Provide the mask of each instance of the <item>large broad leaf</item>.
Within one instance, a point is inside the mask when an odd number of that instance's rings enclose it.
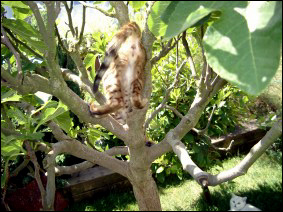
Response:
[[[254,95],[258,95],[268,84],[276,72],[279,64],[280,54],[280,49],[282,38],[282,2],[249,2],[225,2],[221,1],[217,2],[202,1],[190,2],[181,1],[183,2],[156,3],[153,7],[152,14],[148,22],[150,30],[157,36],[162,36],[167,40],[179,34],[188,28],[196,25],[203,21],[213,12],[221,13],[220,19],[208,27],[203,40],[208,63],[212,66],[213,70],[223,78],[247,92]]]
[[[3,26],[7,27],[8,28],[13,32],[30,44],[32,47],[38,50],[43,53],[45,52],[47,48],[43,41],[39,32],[26,22],[22,20],[16,19],[18,20],[7,19],[3,19]]]
[[[166,1],[162,2],[156,2],[153,7],[150,15],[148,21],[149,28],[155,36],[162,36],[165,41],[179,34],[188,28],[194,26],[199,23],[202,19],[207,18],[210,13],[214,12],[219,11],[221,7],[224,7],[227,2],[215,1],[196,1],[192,2],[188,1]],[[230,6],[234,3],[229,3]]]
[[[266,87],[276,73],[280,59],[280,51],[282,39],[282,2],[250,2],[246,8],[233,7],[233,10],[223,10],[223,16],[220,20],[208,28],[204,37],[204,46],[208,63],[212,66],[213,70],[223,78],[250,94],[257,95]]]
[[[148,19],[148,25],[151,32],[156,36],[164,36],[165,32],[166,32],[167,26],[160,18],[160,17],[166,9],[171,2],[169,1],[157,1],[152,8],[151,12]]]

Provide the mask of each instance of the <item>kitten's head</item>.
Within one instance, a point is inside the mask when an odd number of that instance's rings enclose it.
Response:
[[[234,194],[232,194],[232,199],[231,197],[230,204],[231,210],[233,210],[237,211],[243,209],[246,204],[247,197],[243,197],[237,196]]]

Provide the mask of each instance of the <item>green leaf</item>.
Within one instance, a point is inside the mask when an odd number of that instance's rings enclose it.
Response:
[[[249,98],[246,96],[243,96],[242,100],[245,104],[246,103],[249,101]]]
[[[71,117],[70,116],[69,111],[67,111],[57,116],[54,120],[64,131],[69,135],[71,134],[71,130],[74,125]]]
[[[68,110],[68,107],[65,105],[60,101],[57,108],[56,109],[54,108],[48,108],[42,113],[42,117],[43,117],[38,124],[34,130],[35,133],[36,131],[40,125],[41,125],[50,120],[54,119]]]
[[[35,114],[44,109],[49,108],[53,108],[57,107],[58,103],[57,101],[50,100],[48,101],[42,106],[32,113]]]
[[[28,121],[28,117],[19,109],[15,107],[16,108],[11,108],[7,111],[7,115],[11,118],[12,118],[18,121],[18,124],[23,125],[27,123]]]
[[[1,103],[9,102],[10,101],[15,101],[13,102],[18,101],[20,101],[22,97],[21,95],[16,95],[18,94],[11,96],[12,97],[4,98],[2,101],[1,99]]]
[[[157,174],[157,180],[162,183],[164,183],[165,179],[165,175],[163,173],[161,174]]]
[[[247,5],[241,6],[234,5],[233,7],[227,5],[227,8],[223,9],[221,19],[208,27],[203,40],[208,63],[212,66],[213,70],[223,78],[250,94],[257,95],[266,87],[276,72],[279,64],[280,56],[280,51],[282,39],[282,2],[251,2]]]
[[[151,12],[148,19],[148,25],[151,32],[156,36],[164,36],[165,32],[166,32],[167,26],[161,19],[160,17],[166,9],[171,2],[172,1],[157,1],[152,8]]]
[[[168,22],[167,20],[168,27],[165,34],[164,39],[169,39],[177,35],[182,32],[188,28],[189,28],[196,25],[205,18],[207,18],[210,13],[218,10],[214,7],[220,4],[216,2],[191,2],[181,1],[177,2],[173,1],[168,7],[170,7],[171,6],[171,10],[167,11],[166,10]],[[174,4],[173,5],[173,7],[170,5]]]
[[[156,171],[157,174],[163,172],[164,171],[164,167],[162,166],[160,166]]]
[[[7,99],[12,98],[14,97],[12,96],[17,96],[17,92],[13,90],[10,90],[4,93],[1,92],[1,103],[3,103],[7,101]]]
[[[29,16],[33,15],[32,14],[32,10],[29,8],[28,8],[12,7],[13,13],[14,13],[14,17],[17,19],[23,20]]]
[[[218,108],[219,108],[223,107],[226,103],[226,101],[222,101],[218,104]]]
[[[190,143],[194,142],[194,136],[190,133],[186,134],[186,136],[184,138],[186,142]]]
[[[86,69],[87,69],[95,64],[95,59],[97,55],[95,55],[91,53],[87,54],[87,55],[84,60],[84,62]]]
[[[21,150],[21,142],[17,141],[19,142],[14,142],[4,145],[2,145],[3,143],[1,142],[1,155],[3,155],[5,157],[10,157],[11,155],[18,154]]]
[[[129,3],[136,13],[136,11],[137,11],[146,4],[146,1],[130,1]]]
[[[29,6],[20,1],[1,1],[1,4],[11,7],[24,8],[28,9],[29,7]]]
[[[3,25],[8,28],[16,34],[26,41],[34,48],[38,50],[43,53],[45,52],[47,48],[43,41],[42,40],[41,35],[39,32],[26,22],[22,20],[18,19],[17,20],[7,19],[3,19]]]
[[[98,137],[102,136],[108,139],[110,139],[110,136],[106,133],[102,132],[99,130],[91,128],[90,131],[90,135],[95,136],[100,136]]]
[[[34,133],[30,133],[26,135],[20,136],[19,135],[18,139],[23,140],[42,140],[42,139],[44,135],[45,134],[41,132],[38,132]]]
[[[172,171],[170,172],[174,174],[177,173],[178,169],[177,165],[173,165],[170,169]]]
[[[150,15],[148,22],[149,28],[155,36],[164,36],[164,40],[167,40],[179,34],[188,28],[198,25],[202,23],[206,20],[208,20],[209,16],[212,12],[218,12],[220,7],[224,3],[215,1],[197,1],[193,2],[185,1],[170,1],[172,2],[161,3],[159,4],[155,3],[153,7],[152,14],[153,12],[152,18]]]

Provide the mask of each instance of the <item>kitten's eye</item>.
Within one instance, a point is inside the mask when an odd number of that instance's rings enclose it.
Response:
[[[235,203],[235,201],[232,202]]]
[[[236,203],[239,205],[241,203]]]

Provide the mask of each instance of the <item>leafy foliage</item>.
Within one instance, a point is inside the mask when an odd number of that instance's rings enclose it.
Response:
[[[241,89],[253,95],[258,95],[268,84],[275,74],[279,64],[280,54],[280,48],[282,40],[282,2],[262,2],[258,3],[213,1],[215,2],[191,2],[173,1],[171,2],[158,2],[154,7],[148,22],[150,30],[157,36],[164,36],[164,39],[168,39],[179,34],[188,28],[197,26],[201,24],[205,21],[208,26],[205,34],[203,38],[203,44],[206,51],[207,61],[216,73]],[[215,18],[211,18],[214,14],[220,12],[220,17]],[[256,22],[254,16],[258,17]]]

